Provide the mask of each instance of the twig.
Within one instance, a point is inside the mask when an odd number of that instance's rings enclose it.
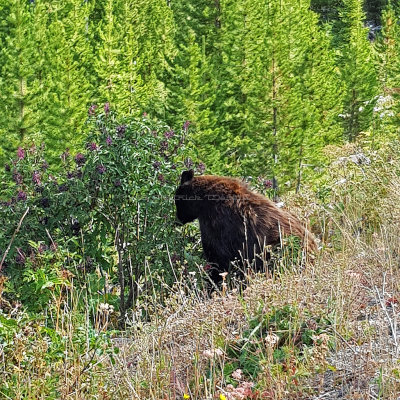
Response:
[[[47,235],[49,238],[52,244],[54,249],[56,249],[56,245],[54,241],[47,228],[45,230]]]
[[[15,238],[21,227],[22,223],[24,219],[28,213],[30,208],[28,207],[20,220],[8,246],[4,254],[0,263],[0,272],[1,272],[3,265],[3,264],[8,253]]]
[[[375,285],[374,287],[378,301],[387,319],[387,321],[389,325],[391,334],[393,338],[394,343],[396,350],[396,354],[398,354],[399,348],[399,344],[397,338],[397,323],[393,319],[395,319],[396,314],[394,312],[394,318],[392,319],[388,313],[386,305],[384,300],[385,296],[386,277],[386,273],[384,273],[383,276],[382,294],[381,296],[379,290]]]

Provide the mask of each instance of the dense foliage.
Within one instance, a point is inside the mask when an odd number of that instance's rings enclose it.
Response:
[[[398,134],[394,122],[398,114],[397,67],[400,59],[398,8],[385,1],[342,0],[286,1],[271,0],[267,2],[222,0],[218,1],[127,1],[118,0],[98,1],[0,0],[0,7],[0,77],[0,94],[4,112],[0,116],[1,151],[0,160],[4,163],[22,142],[28,146],[33,141],[46,143],[50,158],[56,159],[66,146],[78,152],[84,143],[86,108],[91,103],[102,104],[106,102],[123,115],[140,116],[144,111],[172,126],[180,126],[186,119],[192,122],[193,151],[207,164],[212,172],[256,176],[261,175],[273,180],[275,189],[281,191],[288,186],[299,189],[303,178],[313,174],[323,159],[321,150],[326,145],[367,136]]]
[[[18,148],[16,158],[2,171],[0,221],[3,228],[0,234],[0,254],[2,258],[0,269],[12,278],[8,283],[9,298],[20,301],[33,311],[43,311],[51,302],[56,290],[60,296],[74,275],[80,287],[89,283],[88,291],[102,294],[92,298],[94,312],[99,301],[106,301],[120,307],[122,320],[126,309],[134,305],[140,294],[145,295],[161,285],[171,284],[172,270],[186,246],[174,226],[173,195],[183,163],[194,163],[189,159],[184,161],[183,150],[187,126],[176,132],[167,126],[147,119],[117,118],[107,102],[100,114],[94,105],[89,108],[88,135],[84,151],[71,156],[68,149],[61,155],[62,169],[55,173],[51,172],[42,147]],[[119,299],[111,289],[117,285],[120,289]],[[18,223],[23,227],[13,239]]]

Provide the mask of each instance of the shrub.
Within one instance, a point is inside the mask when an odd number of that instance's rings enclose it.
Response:
[[[29,297],[24,296],[22,288],[29,283],[39,279],[39,270],[47,277],[54,275],[54,280],[64,268],[76,275],[78,281],[89,291],[86,281],[97,282],[96,293],[101,292],[107,302],[116,290],[110,288],[119,287],[121,320],[124,320],[126,309],[134,305],[139,296],[154,291],[154,285],[173,283],[172,263],[168,250],[174,253],[174,259],[183,258],[177,253],[185,251],[185,244],[174,229],[175,214],[173,196],[184,161],[184,144],[186,129],[175,131],[160,122],[148,119],[120,118],[105,105],[104,112],[96,113],[96,109],[89,114],[88,133],[84,150],[72,156],[67,149],[61,156],[61,170],[47,164],[43,147],[19,148],[15,159],[4,168],[0,190],[0,222],[3,228],[0,234],[0,256],[4,255],[18,224],[23,225],[14,239],[1,268],[8,276],[8,296],[29,302]],[[53,254],[58,247],[64,249],[61,260]],[[43,299],[44,303],[33,307],[36,311],[51,299]],[[43,251],[50,253],[43,263]],[[38,293],[30,293],[37,298]],[[25,218],[20,220],[28,209]]]

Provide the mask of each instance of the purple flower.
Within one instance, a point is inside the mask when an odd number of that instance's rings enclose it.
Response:
[[[160,150],[163,151],[167,150],[168,148],[168,142],[166,141],[162,141],[160,144]]]
[[[212,266],[209,264],[207,264],[203,266],[203,270],[206,271],[208,271],[212,269]]]
[[[165,182],[165,178],[163,174],[158,174],[157,178],[159,181],[159,182],[163,183]]]
[[[187,120],[183,125],[183,129],[186,133],[188,129],[188,128],[191,124],[191,122]]]
[[[68,191],[68,185],[65,183],[61,184],[58,187],[58,192],[61,193]]]
[[[103,165],[101,164],[97,166],[97,172],[101,175],[105,173],[106,171],[106,167]]]
[[[32,182],[37,185],[40,185],[41,184],[41,180],[39,171],[34,171],[32,177]]]
[[[176,170],[177,166],[174,164],[172,164],[171,167],[172,170]]]
[[[158,170],[160,168],[161,164],[161,163],[160,161],[156,161],[151,165],[155,168],[154,169]]]
[[[203,174],[205,171],[206,167],[204,163],[200,162],[197,167],[197,171],[201,174]]]
[[[164,133],[165,138],[169,139],[173,137],[174,136],[174,132],[175,131],[171,130]]]
[[[42,197],[40,201],[40,206],[41,204],[42,208],[47,208],[51,205],[50,204],[49,198],[45,197]]]
[[[119,125],[116,129],[118,135],[121,137],[123,136],[126,130],[126,126],[124,125]]]
[[[104,105],[104,111],[106,115],[108,115],[110,111],[110,106],[109,102],[106,102]]]
[[[185,167],[189,169],[192,167],[193,167],[193,162],[191,158],[189,157],[185,159],[184,162]]]
[[[67,179],[73,179],[74,177],[74,173],[69,171],[67,173]]]
[[[258,177],[258,181],[261,182],[264,187],[268,189],[268,188],[272,188],[273,184],[272,180],[268,179],[263,179],[262,177]]]
[[[88,111],[88,115],[91,116],[95,115],[96,109],[97,109],[97,105],[93,104],[89,107]]]
[[[18,201],[23,201],[27,200],[27,196],[26,192],[22,191],[18,191],[17,198]]]
[[[49,166],[48,162],[46,161],[44,161],[41,166],[42,171],[43,170],[47,170]]]
[[[16,259],[16,263],[20,265],[24,265],[26,261],[26,257],[22,250],[19,248],[15,249],[17,250]]]
[[[85,163],[86,159],[85,161],[85,156],[81,153],[77,153],[75,157],[75,161],[78,166],[81,166]]]
[[[17,151],[17,156],[19,160],[24,159],[25,157],[25,150],[23,148],[19,147]]]
[[[96,151],[98,148],[97,144],[94,142],[89,143],[87,144],[87,148],[92,151]]]
[[[5,170],[6,172],[10,172],[11,170],[11,168],[9,164],[5,164]]]
[[[106,143],[109,147],[112,143],[112,139],[109,135],[106,139]]]
[[[18,172],[14,171],[13,174],[13,179],[18,185],[22,184],[23,180],[23,179],[22,175]]]
[[[120,187],[122,184],[120,180],[118,179],[114,181],[114,186],[116,187]]]

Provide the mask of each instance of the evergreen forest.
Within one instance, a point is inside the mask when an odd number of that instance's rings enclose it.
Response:
[[[372,143],[397,136],[399,72],[399,32],[397,2],[348,0],[255,1],[203,0],[197,2],[153,0],[61,1],[31,0],[4,1],[0,2],[1,27],[0,88],[2,108],[0,127],[2,164],[21,144],[44,143],[50,156],[56,160],[65,149],[78,150],[82,145],[88,107],[92,104],[101,106],[108,102],[112,109],[123,115],[139,116],[145,113],[174,127],[190,120],[191,128],[190,142],[193,156],[205,163],[209,172],[245,176],[264,176],[274,180],[275,187],[294,188],[323,162],[321,150],[327,145],[353,142],[362,137]]]

